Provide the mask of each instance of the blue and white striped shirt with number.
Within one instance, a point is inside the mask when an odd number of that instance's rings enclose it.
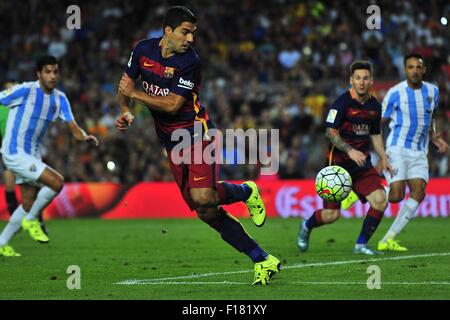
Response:
[[[3,138],[1,153],[9,155],[14,155],[20,152],[24,152],[35,157],[40,158],[40,145],[45,134],[49,124],[59,118],[66,122],[70,122],[74,120],[69,101],[64,93],[60,90],[54,89],[51,94],[47,94],[40,88],[39,81],[18,84],[7,90],[0,92],[0,103],[10,108],[7,123],[5,135]]]
[[[382,116],[391,119],[389,126],[390,132],[386,142],[386,148],[395,147],[396,146],[417,151],[423,151],[427,153],[429,140],[429,132],[432,120],[432,116],[434,109],[438,106],[439,98],[439,92],[437,86],[427,82],[423,82],[421,88],[415,90],[410,88],[405,80],[390,89],[384,98],[382,106],[383,107]]]

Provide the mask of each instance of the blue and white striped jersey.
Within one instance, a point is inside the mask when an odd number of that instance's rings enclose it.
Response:
[[[428,152],[429,134],[434,109],[438,106],[439,98],[439,92],[437,86],[427,82],[423,82],[421,88],[416,90],[409,88],[406,80],[396,85],[390,89],[384,98],[382,105],[383,108],[382,117],[391,119],[389,126],[391,130],[387,139],[386,144],[387,148],[397,146],[417,151],[421,151]]]
[[[0,92],[0,103],[10,108],[5,135],[3,138],[1,153],[9,155],[14,155],[20,152],[24,152],[35,157],[40,158],[40,145],[48,127],[49,123],[55,121],[59,118],[66,122],[70,122],[74,120],[69,101],[64,93],[60,90],[54,89],[51,94],[47,94],[40,88],[39,81],[18,84],[7,90]]]

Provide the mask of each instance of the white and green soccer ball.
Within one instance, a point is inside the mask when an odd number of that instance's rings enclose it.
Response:
[[[350,193],[352,189],[352,180],[350,174],[343,168],[339,166],[334,165],[323,168],[317,175],[315,185],[317,194],[323,199],[328,201],[335,202],[340,202],[346,198]]]

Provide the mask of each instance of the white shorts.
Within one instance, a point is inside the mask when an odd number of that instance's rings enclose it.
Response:
[[[14,175],[16,179],[16,184],[23,184],[25,183],[38,186],[41,185],[37,181],[40,176],[47,166],[43,163],[41,159],[32,156],[22,152],[17,153],[19,154],[12,155],[8,155],[2,154],[3,161],[8,170],[10,170]]]
[[[390,163],[394,170],[394,175],[392,178],[388,172],[384,172],[387,181],[390,185],[393,182],[398,181],[414,179],[423,179],[427,184],[429,180],[429,167],[427,155],[424,151],[416,151],[399,147],[391,147],[393,148],[388,148],[386,152]]]

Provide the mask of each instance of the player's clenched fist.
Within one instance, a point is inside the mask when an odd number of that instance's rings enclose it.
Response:
[[[116,128],[120,131],[125,131],[127,130],[129,126],[131,126],[134,120],[134,116],[129,112],[126,112],[122,114],[116,119],[115,124]]]
[[[432,139],[433,144],[438,148],[438,152],[442,154],[446,153],[448,149],[449,146],[448,145],[442,138],[438,137],[439,138]]]

